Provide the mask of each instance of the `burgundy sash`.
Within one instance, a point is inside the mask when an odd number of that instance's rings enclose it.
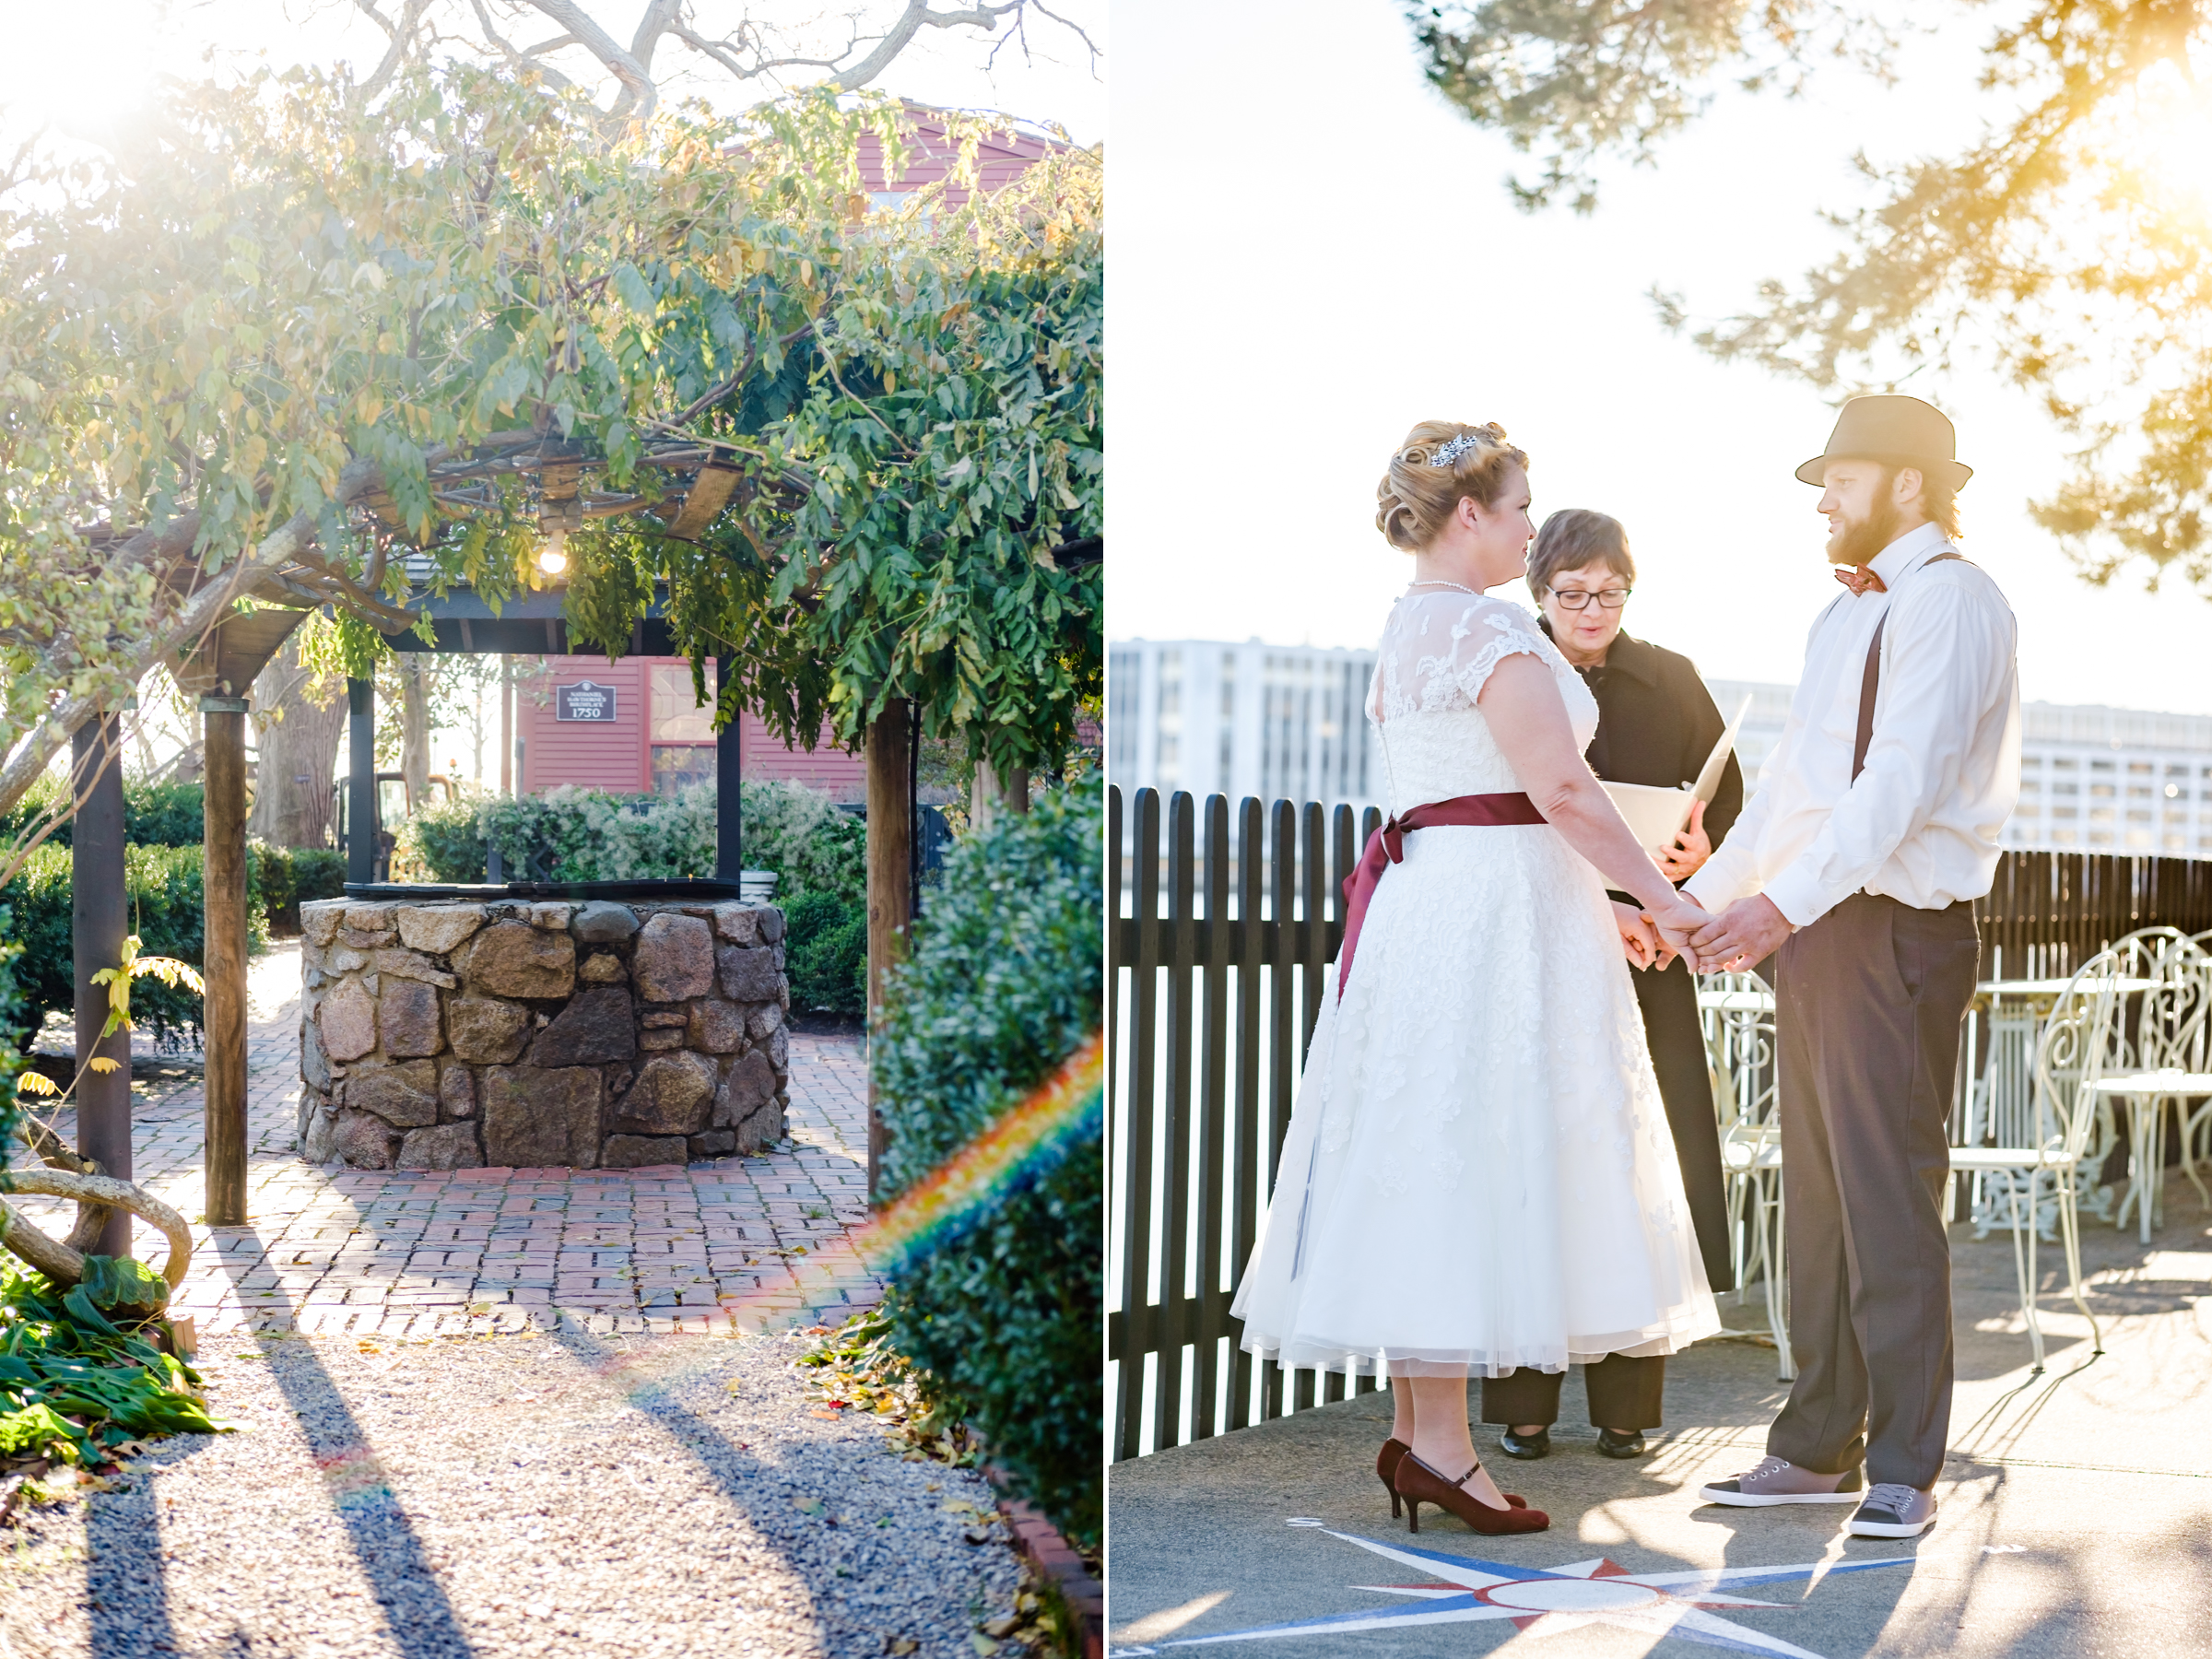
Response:
[[[1449,826],[1495,827],[1544,824],[1546,820],[1524,792],[1466,795],[1417,806],[1401,817],[1393,817],[1370,836],[1359,864],[1342,885],[1347,905],[1345,935],[1337,961],[1339,999],[1348,980],[1359,932],[1371,900],[1387,865],[1403,862],[1403,835],[1426,827]]]

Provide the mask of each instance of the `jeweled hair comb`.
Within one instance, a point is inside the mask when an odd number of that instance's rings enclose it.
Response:
[[[1466,432],[1449,440],[1430,452],[1429,465],[1436,466],[1448,466],[1465,452],[1482,447],[1486,441],[1485,435],[1477,432]]]

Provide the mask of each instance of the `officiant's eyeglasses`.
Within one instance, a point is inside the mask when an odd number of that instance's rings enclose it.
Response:
[[[1552,589],[1553,595],[1563,609],[1580,611],[1587,608],[1590,601],[1595,598],[1606,610],[1618,610],[1623,607],[1632,590],[1626,587],[1613,587],[1593,592],[1577,589]]]

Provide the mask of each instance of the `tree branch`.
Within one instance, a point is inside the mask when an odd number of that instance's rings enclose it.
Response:
[[[300,512],[273,532],[257,547],[190,596],[171,621],[140,647],[129,674],[133,683],[168,656],[196,644],[218,624],[237,598],[297,558],[315,534],[316,520]],[[66,697],[48,709],[0,771],[0,814],[11,809],[79,726],[98,713],[106,699],[89,696]],[[372,461],[356,458],[342,470],[332,500],[336,506],[346,506],[381,479],[381,467]],[[148,552],[164,538],[148,535]]]
[[[576,42],[589,52],[621,83],[622,90],[608,112],[610,115],[643,120],[651,116],[657,100],[657,88],[642,64],[611,37],[572,0],[526,0],[533,6],[574,37]]]

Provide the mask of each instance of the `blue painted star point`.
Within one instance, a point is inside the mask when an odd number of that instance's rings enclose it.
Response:
[[[1165,1653],[1171,1648],[1509,1619],[1527,1637],[1547,1637],[1597,1623],[1780,1659],[1821,1659],[1806,1650],[1723,1617],[1714,1608],[1787,1609],[1792,1604],[1754,1600],[1721,1589],[1912,1564],[1913,1557],[1637,1573],[1601,1557],[1548,1569],[1526,1568],[1359,1536],[1302,1516],[1289,1521],[1429,1575],[1431,1583],[1354,1585],[1348,1588],[1412,1598],[1419,1607],[1384,1606],[1264,1627],[1115,1648],[1114,1659]]]

